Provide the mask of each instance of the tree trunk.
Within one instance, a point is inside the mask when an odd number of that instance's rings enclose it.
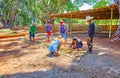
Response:
[[[120,40],[120,0],[114,0],[114,2],[118,5],[119,15],[118,23],[119,23],[118,27],[116,31],[113,35],[114,40]]]
[[[5,28],[10,28],[9,20],[2,20],[4,27]]]
[[[50,17],[46,15],[42,15],[41,20],[45,25],[46,23],[47,22],[51,22],[49,23],[53,24],[55,20],[54,18],[50,18]]]
[[[115,4],[117,4],[119,12],[119,25],[120,23],[120,0],[114,0]]]

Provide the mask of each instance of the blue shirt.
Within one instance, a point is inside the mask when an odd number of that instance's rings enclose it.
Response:
[[[50,32],[48,31],[52,30],[52,27],[47,25],[46,26],[46,32]]]
[[[60,33],[63,33],[63,35],[66,31],[65,26],[63,25],[61,26],[60,27]]]
[[[54,50],[58,51],[58,44],[59,46],[60,42],[56,40],[53,40],[50,45],[49,47],[49,51],[52,52],[56,51]]]

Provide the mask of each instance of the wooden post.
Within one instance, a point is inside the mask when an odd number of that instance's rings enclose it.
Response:
[[[106,31],[105,31],[107,34],[107,18],[106,21],[106,28],[105,26],[106,30],[105,28]]]
[[[72,28],[72,23],[71,18],[72,20],[72,15],[71,13],[70,20],[70,34],[71,36]]]
[[[70,23],[70,17],[69,20],[69,35],[70,33],[70,26],[71,28]]]
[[[118,24],[119,22],[118,28],[120,25],[120,0],[116,0],[117,6],[118,4],[119,15]]]
[[[111,24],[109,30],[109,37],[111,37],[111,35],[112,23],[113,12],[113,8],[111,8]]]
[[[116,25],[118,25],[118,19],[116,19]]]

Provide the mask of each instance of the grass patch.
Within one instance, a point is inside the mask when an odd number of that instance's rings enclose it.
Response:
[[[13,32],[9,29],[0,29],[0,33],[5,32]]]

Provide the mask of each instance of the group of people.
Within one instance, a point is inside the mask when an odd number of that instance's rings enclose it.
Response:
[[[55,40],[52,40],[49,46],[49,50],[50,54],[57,55],[58,55],[58,52],[62,42],[61,39],[62,38],[64,38],[65,44],[67,43],[67,33],[69,29],[67,25],[62,21],[64,20],[61,20],[60,23],[59,27],[60,35],[59,37],[54,39]],[[88,51],[86,52],[91,53],[92,53],[93,41],[93,39],[95,31],[95,25],[93,21],[92,22],[93,17],[89,16],[88,17],[87,15],[85,20],[89,23],[88,30],[87,42],[88,46]],[[81,50],[81,49],[83,45],[82,41],[78,38],[77,37],[73,37],[70,47],[70,48],[74,49]],[[36,23],[33,24],[35,25],[30,26],[29,31],[30,40],[33,45],[35,38],[34,40],[35,34],[34,36],[36,29]],[[50,22],[47,22],[45,29],[47,34],[47,40],[50,41],[50,37],[52,32],[52,25],[51,27]]]
[[[64,39],[66,44],[67,38],[68,27],[63,21],[62,19],[60,22],[59,28],[60,34]],[[49,42],[50,41],[49,37],[50,37],[52,30],[52,25],[51,27],[50,22],[47,22],[47,24],[45,28],[47,34],[47,38]]]

